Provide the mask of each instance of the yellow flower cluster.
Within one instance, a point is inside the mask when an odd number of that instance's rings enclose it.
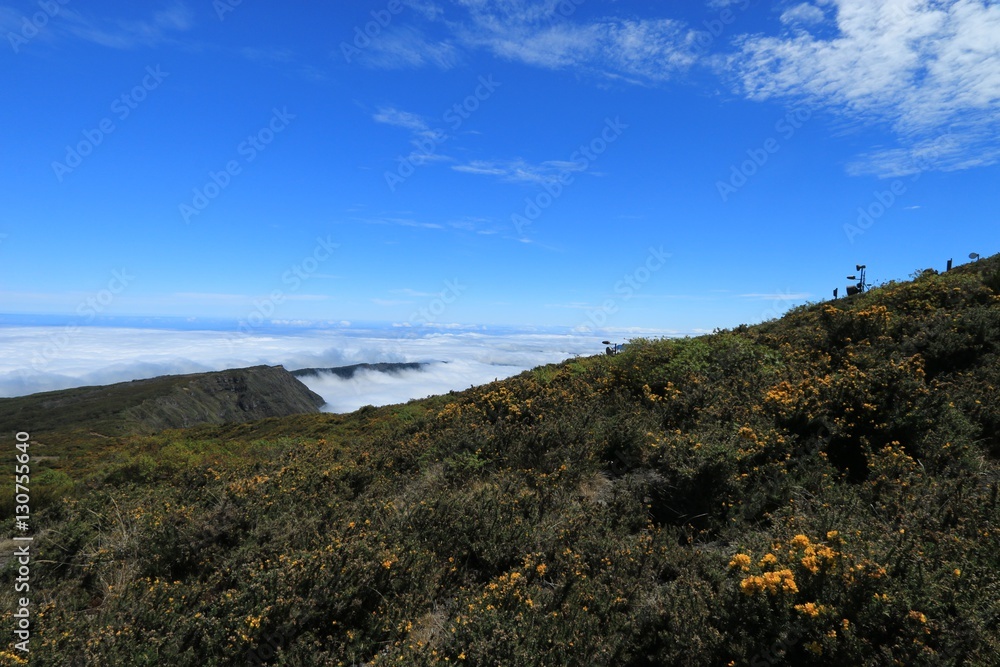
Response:
[[[807,616],[811,617],[815,617],[826,610],[824,606],[811,602],[806,602],[808,603],[794,605],[794,609]]]
[[[802,552],[801,561],[802,566],[808,570],[811,574],[816,574],[820,571],[821,565],[832,565],[838,556],[837,552],[828,546],[812,544],[807,536],[803,534],[798,534],[789,542],[790,546],[797,550]],[[837,531],[830,531],[835,537]]]
[[[447,420],[460,417],[463,411],[460,404],[452,402],[445,405],[443,409],[436,415],[439,420]]]
[[[798,534],[793,537],[789,544],[794,547],[798,549],[804,549],[810,546],[810,540],[806,535],[802,534]]]
[[[751,560],[749,555],[740,553],[734,556],[729,563],[729,568],[732,569],[739,567],[743,571],[748,571]]]
[[[652,403],[674,401],[681,397],[683,392],[675,386],[672,382],[668,382],[662,391],[662,395],[658,395],[652,390],[648,384],[644,384],[642,388],[644,398],[648,401]]]
[[[758,566],[763,568],[764,567],[773,565],[777,564],[778,560],[774,554],[768,553],[759,561]]]
[[[740,581],[740,590],[748,595],[763,592],[773,595],[780,593],[797,593],[798,589],[793,568],[800,566],[807,574],[817,574],[822,570],[832,570],[838,559],[845,556],[823,542],[813,542],[807,535],[799,533],[786,542],[776,541],[772,546],[772,552],[767,553],[756,562],[756,567],[765,571],[760,574],[751,574]],[[729,562],[729,569],[750,573],[753,561],[749,554],[736,553]],[[814,616],[822,612],[823,608],[815,603],[798,604],[794,608],[808,616]],[[838,531],[829,531],[826,535],[827,541],[838,544],[842,543]]]
[[[790,383],[786,381],[782,381],[767,391],[765,398],[766,401],[786,408],[790,407],[796,403],[799,397],[797,392]]]
[[[767,592],[770,596],[781,592],[798,593],[798,588],[791,570],[787,568],[779,571],[767,572],[762,575],[752,575],[742,580],[740,584],[741,591],[749,595],[759,592]]]

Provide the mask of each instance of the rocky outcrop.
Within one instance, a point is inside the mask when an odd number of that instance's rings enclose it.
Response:
[[[152,429],[183,428],[199,424],[242,423],[266,418],[318,412],[325,401],[281,366],[258,366],[248,368],[191,376],[187,383],[176,384],[167,394],[150,398],[122,412],[126,421],[140,424]]]

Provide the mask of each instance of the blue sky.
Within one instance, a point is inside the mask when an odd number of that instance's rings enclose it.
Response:
[[[392,0],[315,3],[178,0],[125,3],[48,0],[0,4],[0,54],[7,96],[1,108],[0,312],[66,316],[172,316],[263,321],[385,322],[414,327],[455,323],[695,332],[773,317],[796,303],[827,298],[857,263],[867,263],[872,281],[906,277],[916,269],[996,251],[1000,138],[1000,3],[971,0],[814,0],[810,2],[660,2],[629,0]]]

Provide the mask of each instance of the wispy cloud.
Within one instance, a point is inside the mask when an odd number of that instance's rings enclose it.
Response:
[[[379,217],[361,219],[360,221],[367,224],[384,225],[392,225],[424,229],[440,230],[445,228],[443,224],[421,221],[411,218],[388,215]]]
[[[420,115],[398,109],[394,107],[382,107],[371,117],[375,122],[405,129],[411,133],[410,143],[415,149],[407,158],[415,165],[421,165],[434,162],[448,162],[454,160],[450,156],[437,152],[439,147],[450,137],[445,131],[431,127],[427,120]]]
[[[751,293],[738,295],[740,298],[752,300],[794,301],[810,299],[812,294],[803,292],[797,293],[790,292],[786,293],[779,292],[777,293]]]
[[[728,63],[738,74],[740,88],[750,99],[786,99],[803,101],[868,124],[875,123],[892,128],[901,145],[873,151],[851,167],[851,173],[874,173],[885,176],[906,173],[937,139],[948,134],[948,147],[937,146],[934,157],[923,169],[960,169],[994,163],[1000,158],[996,138],[1000,125],[1000,5],[982,0],[911,0],[905,1],[827,0],[802,4],[785,13],[796,23],[784,36],[746,36]],[[826,13],[820,5],[836,10]]]
[[[432,66],[444,70],[450,69],[459,63],[461,59],[460,52],[450,40],[436,41],[428,38],[424,32],[415,26],[392,26],[376,39],[357,56],[358,60],[362,65],[375,69],[414,69],[426,66]]]
[[[446,6],[425,1],[408,3],[440,33],[437,39],[430,39],[425,32],[412,26],[395,26],[368,48],[366,57],[369,65],[386,68],[417,67],[431,65],[446,69],[460,61],[462,51],[486,50],[501,58],[547,69],[575,69],[613,78],[645,83],[665,80],[690,67],[696,60],[695,33],[682,22],[664,18],[640,19],[610,17],[584,21],[578,18],[575,5],[564,0],[456,0]]]
[[[555,25],[542,25],[526,22],[503,22],[479,15],[471,25],[460,31],[461,41],[469,46],[485,48],[502,58],[549,69],[577,68],[615,78],[624,78],[638,83],[663,81],[690,67],[696,61],[694,35],[682,22],[665,19],[626,20],[608,19],[590,23],[563,23]]]
[[[807,3],[801,3],[787,10],[781,14],[780,20],[786,24],[797,24],[814,25],[823,22],[826,16],[823,10],[818,6]]]
[[[284,48],[253,46],[255,47],[244,47],[234,51],[241,57],[258,65],[269,67],[286,74],[313,81],[323,81],[328,77],[323,70],[307,62],[303,62],[301,57],[292,50]]]
[[[183,33],[194,26],[193,13],[183,3],[177,2],[165,9],[153,12],[149,18],[126,20],[121,19],[101,20],[93,18],[76,9],[64,9],[58,16],[64,20],[54,25],[54,30],[59,33],[113,49],[129,50],[141,47],[153,47],[173,40],[178,33]]]
[[[423,133],[430,130],[429,126],[423,118],[416,114],[404,111],[391,107],[382,107],[372,117],[376,122],[404,128],[419,133]]]
[[[546,161],[536,164],[530,163],[520,158],[507,160],[475,160],[465,164],[453,165],[453,170],[469,174],[494,177],[509,182],[516,182],[542,184],[558,180],[563,174],[583,171],[586,167],[582,163],[557,160]]]

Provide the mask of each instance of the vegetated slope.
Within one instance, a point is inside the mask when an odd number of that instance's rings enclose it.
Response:
[[[252,421],[265,418],[315,412],[325,402],[281,366],[257,366],[249,368],[185,375],[164,376],[109,385],[69,389],[0,400],[0,432],[26,429],[30,424],[39,432],[77,427],[105,431],[104,435],[119,435],[135,431],[152,432],[173,428],[183,428],[205,423],[217,424]]]
[[[548,366],[469,391],[348,415],[309,415],[93,443],[70,498],[50,504],[34,522],[43,535],[33,570],[32,665],[398,665],[1000,665],[1000,407],[996,399],[1000,378],[1000,257],[952,272],[884,286],[860,297],[799,308],[780,320],[692,339],[633,342],[624,353]],[[9,597],[14,571],[7,565],[0,588]],[[10,600],[3,599],[3,623],[11,623]]]
[[[424,362],[382,362],[378,363],[362,363],[345,366],[326,368],[308,368],[291,371],[296,378],[318,376],[322,374],[332,374],[344,379],[352,379],[359,371],[366,370],[383,373],[398,374],[404,371],[421,370],[428,364]]]

